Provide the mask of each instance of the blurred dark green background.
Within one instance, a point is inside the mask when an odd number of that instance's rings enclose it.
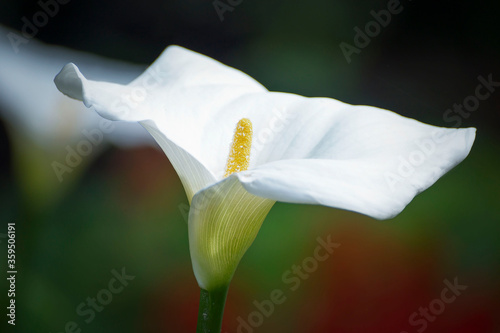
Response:
[[[239,317],[246,318],[257,309],[253,302],[267,300],[274,289],[282,289],[287,299],[253,332],[376,332],[411,333],[424,326],[409,324],[410,315],[441,297],[445,278],[469,287],[432,320],[428,320],[425,332],[500,332],[500,233],[499,118],[500,91],[495,91],[467,118],[461,118],[461,127],[477,126],[477,138],[469,158],[413,201],[402,214],[390,221],[378,221],[353,213],[323,207],[276,204],[237,271],[230,289],[224,322],[224,332],[237,332]],[[271,90],[292,92],[309,96],[329,96],[349,103],[374,105],[439,126],[456,126],[444,118],[445,111],[474,93],[480,75],[500,81],[499,3],[494,1],[402,1],[403,10],[347,64],[339,45],[342,41],[352,45],[356,28],[374,20],[369,11],[386,9],[388,1],[242,1],[220,19],[211,1],[187,1],[73,0],[60,7],[60,12],[35,36],[40,40],[131,62],[151,63],[168,44],[178,44],[208,55],[251,75]],[[17,323],[15,329],[6,326],[6,279],[2,278],[2,324],[6,332],[63,332],[67,322],[75,321],[84,332],[195,332],[199,290],[191,270],[186,226],[182,213],[188,203],[179,180],[164,154],[153,148],[120,149],[113,146],[93,160],[62,196],[50,204],[35,204],[20,185],[26,176],[17,166],[25,151],[15,146],[7,133],[8,122],[0,118],[1,182],[1,233],[6,234],[6,223],[16,221],[18,250]],[[342,245],[292,292],[282,278],[283,273],[313,254],[318,238],[328,237]],[[78,305],[108,287],[113,269],[122,270],[136,277],[88,324],[75,312]],[[0,7],[0,24],[20,30],[23,16],[30,17],[41,9],[36,1],[2,0]],[[2,277],[5,271],[6,238],[0,238]]]

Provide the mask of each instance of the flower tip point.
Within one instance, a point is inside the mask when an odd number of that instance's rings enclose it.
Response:
[[[69,97],[79,100],[83,100],[83,84],[82,82],[84,79],[77,66],[73,63],[67,63],[61,70],[54,79],[54,82],[58,90]]]

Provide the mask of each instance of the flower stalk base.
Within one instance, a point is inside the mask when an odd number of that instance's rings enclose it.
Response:
[[[199,309],[197,329],[196,333],[221,333],[222,321],[225,304],[229,286],[225,286],[211,291],[201,289]]]

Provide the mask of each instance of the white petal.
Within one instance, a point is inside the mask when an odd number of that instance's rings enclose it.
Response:
[[[267,90],[254,80],[245,74],[209,58],[177,46],[171,46],[166,49],[150,68],[130,84],[125,86],[112,83],[87,80],[74,64],[67,64],[56,77],[54,81],[59,90],[70,97],[83,100],[86,106],[93,107],[101,116],[113,120],[140,121],[155,137],[173,164],[183,183],[190,201],[193,194],[202,188],[215,182],[214,172],[222,168],[228,153],[234,127],[239,119],[227,121],[218,121],[217,110],[243,95]],[[224,162],[214,162],[214,155],[218,155],[221,150]],[[226,133],[221,144],[220,133]]]
[[[55,80],[60,90],[74,97],[82,97],[86,105],[95,107],[100,114],[111,119],[142,121],[158,140],[169,158],[181,151],[179,161],[173,163],[185,186],[188,196],[222,178],[235,125],[242,118],[248,118],[253,122],[254,135],[249,170],[238,175],[246,189],[253,194],[281,201],[321,204],[355,211],[378,218],[392,217],[402,210],[416,194],[433,184],[436,180],[466,157],[474,141],[474,129],[458,130],[438,128],[374,107],[349,105],[329,98],[308,98],[292,94],[270,92],[244,73],[223,65],[212,59],[173,45],[168,48],[146,72],[128,86],[86,80],[74,65],[67,65]],[[422,162],[416,161],[409,172],[405,173],[401,160],[413,158],[421,153],[426,154]],[[421,149],[422,141],[433,140],[434,150],[430,153]],[[439,137],[456,133],[453,139],[443,140]],[[194,165],[191,171],[186,164]]]
[[[383,123],[378,116],[381,111],[373,110],[372,120],[354,117],[349,121],[343,122],[338,134],[330,133],[314,146],[302,150],[296,147],[298,153],[309,151],[308,159],[288,159],[271,162],[238,174],[238,178],[250,193],[274,200],[295,203],[318,204],[358,212],[379,219],[391,218],[401,212],[414,196],[426,189],[468,155],[475,137],[475,129],[444,129],[423,124],[394,114],[388,119],[383,115]],[[371,123],[371,127],[360,125]]]

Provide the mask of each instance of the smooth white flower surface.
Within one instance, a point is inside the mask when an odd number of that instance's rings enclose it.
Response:
[[[475,137],[475,129],[450,129],[431,126],[376,107],[351,105],[329,98],[309,98],[289,93],[271,92],[246,74],[202,55],[177,46],[170,46],[144,73],[128,85],[87,80],[73,63],[66,65],[54,80],[63,94],[83,101],[87,107],[93,107],[102,116],[109,119],[140,122],[153,136],[167,155],[180,177],[192,206],[190,214],[190,244],[194,268],[200,285],[209,288],[232,275],[232,270],[214,269],[240,260],[242,254],[225,255],[243,251],[250,245],[265,215],[275,201],[324,205],[353,211],[381,219],[393,218],[420,192],[426,189],[468,155]],[[235,126],[241,118],[247,118],[253,123],[253,138],[249,169],[223,177]],[[246,205],[255,210],[247,220],[236,211]],[[238,236],[244,225],[254,225],[244,242]],[[219,271],[224,271],[220,277],[213,278]],[[255,203],[241,205],[257,198]]]
[[[20,35],[20,33],[0,26],[0,116],[9,122],[18,134],[29,137],[33,141],[45,147],[49,147],[62,140],[65,145],[85,138],[82,134],[82,130],[88,130],[99,129],[99,122],[103,119],[94,113],[85,112],[81,104],[60,94],[52,82],[54,76],[59,72],[61,67],[70,61],[77,61],[83,70],[97,79],[105,79],[125,84],[130,82],[142,72],[146,66],[130,64],[60,47],[49,45],[33,40],[21,45],[16,53],[11,43],[8,36],[14,33]],[[129,123],[117,124],[111,133],[105,135],[105,139],[121,146],[137,145],[150,143],[149,136],[147,132],[137,124]]]

